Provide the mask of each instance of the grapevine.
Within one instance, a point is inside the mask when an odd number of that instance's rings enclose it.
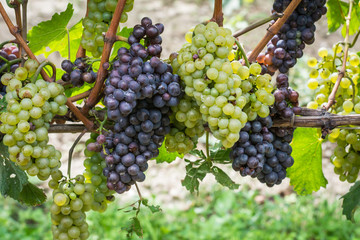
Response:
[[[14,39],[0,44],[0,115],[1,159],[0,171],[9,165],[25,176],[36,176],[41,181],[46,181],[51,191],[52,204],[50,208],[53,239],[87,239],[91,236],[86,219],[86,212],[91,211],[102,213],[115,201],[117,196],[135,189],[140,199],[130,206],[134,215],[125,229],[130,237],[134,233],[141,237],[140,210],[143,205],[153,212],[160,211],[159,206],[151,206],[141,193],[139,185],[145,180],[150,161],[169,162],[182,157],[187,165],[182,185],[191,192],[199,191],[199,185],[207,174],[212,174],[220,184],[230,189],[236,189],[240,186],[220,167],[228,164],[242,177],[250,176],[269,187],[281,184],[288,177],[298,194],[313,193],[328,183],[322,173],[321,164],[321,143],[327,141],[336,144],[329,160],[340,180],[355,184],[344,197],[344,213],[348,219],[352,219],[355,211],[360,199],[354,195],[359,186],[357,180],[360,168],[360,97],[359,93],[360,55],[355,48],[360,32],[360,26],[353,13],[360,9],[358,1],[341,2],[340,9],[332,1],[318,0],[274,0],[270,16],[234,33],[224,25],[223,4],[221,0],[215,0],[214,11],[210,20],[197,24],[186,33],[184,44],[167,58],[162,55],[164,33],[167,29],[166,23],[156,23],[144,16],[136,26],[125,26],[135,4],[135,0],[88,0],[84,18],[72,28],[65,27],[62,34],[44,44],[27,31],[27,1],[7,1],[9,7],[15,9],[16,26],[10,19],[1,2],[0,13]],[[330,32],[343,26],[344,41],[336,42],[331,49],[319,48],[317,57],[312,55],[307,59],[310,74],[305,83],[312,92],[314,98],[308,103],[301,103],[301,92],[296,89],[291,71],[303,57],[305,47],[315,42],[316,22],[327,16]],[[49,143],[49,133],[73,133],[82,132],[69,151],[67,175],[60,170],[62,153]],[[34,53],[40,54],[38,46],[45,50],[54,42],[68,43],[67,52],[58,67],[48,60],[40,62]],[[71,178],[72,153],[85,132],[91,132],[85,144],[82,174]],[[247,43],[243,34],[269,22],[269,27],[257,46],[246,54]],[[66,11],[35,27],[30,31],[45,36],[66,16],[72,16],[72,5]],[[0,182],[0,189],[4,185],[29,184],[16,174]],[[34,206],[30,201],[19,199],[20,194],[5,191],[1,193]],[[80,29],[75,42],[70,38]],[[34,196],[40,203],[40,196]]]

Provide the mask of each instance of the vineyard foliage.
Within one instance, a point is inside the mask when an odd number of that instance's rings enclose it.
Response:
[[[178,54],[161,61],[157,57],[161,52],[161,34],[164,27],[145,18],[133,28],[121,26],[116,33],[118,38],[129,41],[116,41],[109,56],[111,67],[104,91],[106,96],[95,108],[95,112],[107,112],[107,117],[115,122],[114,131],[105,136],[92,135],[87,144],[84,176],[64,180],[63,175],[57,172],[59,165],[36,171],[27,164],[15,164],[14,160],[21,150],[14,149],[8,134],[0,144],[0,192],[5,197],[10,197],[24,204],[35,206],[44,203],[46,199],[44,191],[31,183],[26,173],[46,179],[51,175],[49,186],[55,190],[53,195],[54,201],[51,210],[53,224],[70,225],[69,232],[62,232],[63,228],[53,230],[54,235],[79,237],[81,232],[83,240],[88,236],[87,225],[82,223],[86,217],[85,212],[91,209],[102,213],[113,199],[113,194],[128,191],[132,185],[145,179],[144,172],[148,167],[146,160],[153,159],[158,163],[168,164],[181,157],[186,163],[186,174],[181,184],[192,193],[198,192],[201,181],[209,174],[214,176],[218,183],[231,190],[238,189],[241,183],[234,182],[220,166],[228,163],[243,176],[255,177],[270,187],[287,177],[298,195],[307,195],[326,187],[328,182],[322,171],[322,143],[329,140],[338,144],[331,161],[340,180],[355,183],[343,197],[343,214],[350,220],[354,220],[354,214],[360,203],[360,190],[359,181],[355,182],[359,172],[358,130],[349,130],[304,128],[288,129],[283,134],[271,128],[274,121],[268,115],[289,118],[299,109],[298,92],[288,87],[287,76],[280,74],[276,79],[276,86],[270,85],[271,76],[263,72],[271,73],[276,64],[275,59],[281,62],[279,70],[291,68],[302,55],[297,52],[286,61],[281,60],[290,47],[283,45],[282,37],[293,38],[283,33],[272,39],[268,46],[267,53],[259,56],[256,63],[248,64],[245,60],[233,61],[234,57],[247,59],[240,43],[226,30],[211,22],[206,26],[200,23],[185,36],[187,42]],[[360,70],[360,54],[357,39],[360,33],[360,0],[341,1],[337,0],[328,0],[326,15],[329,33],[339,31],[348,42],[335,43],[333,50],[320,49],[319,56],[314,56],[309,63],[313,68],[308,81],[309,88],[317,91],[317,98],[308,103],[308,108],[325,107],[339,74],[345,49],[350,48],[351,53],[346,66],[348,70],[340,84],[339,93],[335,95],[338,100],[331,112],[341,115],[360,112],[358,85]],[[68,72],[65,64],[56,68],[56,80],[68,75],[75,87],[58,87],[58,94],[53,94],[46,99],[46,104],[58,105],[52,114],[64,115],[62,93],[69,98],[96,88],[94,75],[102,68],[99,57],[104,46],[94,46],[84,40],[89,23],[89,19],[81,20],[71,27],[70,22],[74,13],[73,5],[69,3],[65,11],[54,14],[51,19],[40,23],[27,33],[28,46],[35,55],[43,54],[46,58],[56,51],[71,65]],[[123,96],[115,97],[115,91],[121,92],[121,87],[110,86],[120,77],[123,64],[118,62],[129,57],[131,62],[138,61],[150,68],[137,70],[135,65],[131,65],[129,84],[141,75],[161,81],[162,93],[145,94],[140,88],[134,96],[125,91],[126,97],[135,99],[126,102]],[[135,215],[124,229],[130,234],[142,235],[141,221],[138,217],[141,205],[155,212],[162,211],[158,206],[152,206],[139,193],[140,199],[132,210]],[[2,97],[0,105],[0,113],[21,104],[22,97]],[[86,52],[91,61],[91,68],[81,69],[83,62],[76,60],[80,44],[91,50]],[[51,153],[36,157],[37,161],[59,160],[59,154],[46,142],[42,147]],[[109,139],[113,142],[120,138],[129,141],[129,151],[108,143]],[[50,129],[48,123],[52,118],[44,117],[45,121],[33,121],[31,127]],[[75,74],[91,76],[93,80],[74,84]],[[197,139],[206,132],[206,149],[196,148]],[[124,133],[143,134],[145,140],[128,140]],[[117,4],[103,6],[110,20]],[[115,109],[124,105],[134,102],[129,111],[120,112]],[[102,132],[106,120],[100,121],[97,115],[91,112]],[[185,89],[181,94],[176,91],[180,81],[184,81]],[[128,164],[116,162],[119,155],[126,157]],[[74,222],[79,221],[78,225],[72,226],[72,220],[64,215],[76,215]],[[219,141],[209,142],[209,130]],[[55,85],[39,85],[39,92],[48,86],[52,90]],[[12,84],[8,81],[7,95],[11,96]],[[120,100],[113,109],[110,102],[116,98]],[[3,124],[11,125],[9,118],[4,117]],[[103,20],[105,28],[109,28],[109,21]],[[331,134],[324,138],[324,132],[332,130]],[[127,3],[126,10],[132,10],[131,3]],[[165,78],[171,78],[173,82],[167,84]],[[36,84],[29,83],[24,88],[30,88]],[[223,78],[232,83],[223,85]],[[141,144],[149,137],[151,143]],[[301,31],[306,42],[311,42]],[[29,77],[33,78],[34,72],[29,71]],[[267,56],[276,54],[271,61]],[[293,133],[293,139],[285,138]],[[37,71],[36,79],[42,78]],[[86,198],[95,199],[87,203]],[[64,213],[67,206],[72,209]],[[75,103],[84,104],[81,99]],[[263,136],[270,139],[263,142]],[[116,86],[123,84],[120,79]],[[234,128],[242,131],[231,132]],[[166,67],[170,62],[173,68]],[[242,142],[244,135],[248,140]],[[44,68],[50,72],[50,66]],[[192,79],[195,73],[198,79]],[[141,150],[142,145],[149,145]],[[224,94],[219,98],[219,92]],[[196,158],[189,158],[187,154]]]

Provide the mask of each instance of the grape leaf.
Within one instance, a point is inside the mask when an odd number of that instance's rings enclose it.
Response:
[[[123,230],[127,231],[127,236],[128,238],[132,237],[132,236],[134,232],[137,236],[142,238],[143,234],[143,230],[139,220],[137,217],[132,217],[126,227],[122,227],[122,231]]]
[[[349,28],[349,34],[350,36],[356,34],[358,31],[360,27],[360,8],[358,5],[354,5],[353,9],[352,7],[351,18]],[[346,34],[346,24],[344,24],[344,25],[341,32],[344,38],[345,38]],[[348,10],[347,11],[348,13]]]
[[[50,20],[42,22],[35,26],[30,30],[28,34],[29,46],[35,55],[44,54],[47,58],[52,52],[58,51],[62,57],[68,57],[68,33],[71,42],[70,47],[70,53],[73,59],[75,59],[76,52],[79,45],[82,34],[82,25],[81,21],[76,24],[70,28],[68,26],[70,20],[73,15],[74,8],[72,4],[68,4],[67,9],[59,14],[55,13]],[[46,51],[48,47],[50,50]]]
[[[0,99],[0,113],[5,112],[6,111],[7,103],[5,99],[5,97],[4,97]]]
[[[354,221],[354,214],[357,209],[357,208],[360,203],[360,181],[357,181],[350,189],[348,193],[347,193],[341,197],[343,200],[343,206],[342,204],[343,212],[341,212],[345,215],[348,220]]]
[[[19,197],[18,201],[25,204],[32,206],[36,206],[41,204],[45,202],[47,197],[46,196],[43,189],[41,189],[29,182],[27,182],[27,183],[23,185],[23,188],[19,196]]]
[[[294,159],[294,165],[287,170],[287,175],[290,179],[290,184],[294,186],[294,190],[300,195],[310,194],[314,191],[318,191],[321,187],[325,187],[327,183],[327,180],[324,175],[322,169],[322,151],[321,146],[322,140],[318,134],[317,129],[305,128],[297,128],[294,133],[294,138],[292,144],[293,149],[292,156]]]
[[[200,158],[202,159],[206,159],[206,156],[202,150],[194,149],[190,151],[189,154]]]
[[[182,158],[183,158],[184,155],[176,152],[168,152],[166,149],[165,144],[161,144],[163,145],[159,148],[159,154],[157,158],[156,156],[156,163],[161,163],[165,162],[170,163],[176,160],[177,157]]]
[[[117,56],[117,53],[118,49],[122,47],[128,48],[131,46],[128,43],[120,41],[118,41],[114,44],[112,52],[110,56],[110,59],[112,59]],[[122,36],[128,38],[132,32],[133,30],[133,28],[123,27],[119,33],[116,35]]]
[[[212,164],[208,161],[204,161],[199,167],[194,167],[194,165],[191,161],[186,167],[186,175],[184,179],[182,181],[182,186],[183,186],[192,193],[199,190],[200,181],[201,181],[205,178],[206,174],[211,172],[211,168]]]
[[[3,196],[6,197],[8,196],[20,202],[28,205],[35,206],[41,204],[46,201],[46,196],[43,191],[43,190],[32,184],[28,180],[28,178],[24,171],[22,170],[11,161],[8,158],[8,151],[6,145],[5,147],[1,141],[0,143],[0,191]]]
[[[159,205],[149,205],[148,203],[148,199],[142,199],[142,202],[141,203],[148,208],[149,208],[149,210],[153,213],[159,212],[162,211],[162,210]]]
[[[210,158],[211,158],[213,162],[220,163],[227,163],[231,162],[229,155],[231,150],[232,149],[221,149],[216,151],[210,150]]]
[[[238,189],[240,185],[235,183],[223,170],[215,166],[211,168],[211,172],[215,177],[218,183],[233,190],[234,189]]]
[[[335,32],[339,27],[345,23],[345,19],[344,15],[348,12],[349,7],[347,3],[337,0],[328,0],[327,2],[327,6],[328,10],[327,13],[328,29],[330,33]]]

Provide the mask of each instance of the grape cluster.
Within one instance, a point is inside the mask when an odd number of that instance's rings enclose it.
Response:
[[[17,47],[15,46],[11,46],[7,47],[3,47],[1,50],[0,48],[0,56],[9,61],[19,58],[19,51]],[[5,95],[6,91],[6,86],[4,86],[1,82],[0,84],[0,93],[3,97]],[[10,66],[9,66],[9,70],[10,70],[13,74],[18,67],[19,67],[19,64],[16,63]],[[0,69],[5,66],[6,62],[0,58]],[[1,73],[0,71],[0,79],[2,76],[8,69],[4,69]]]
[[[61,65],[62,69],[66,72],[62,76],[62,80],[65,82],[70,82],[73,86],[77,87],[81,87],[84,83],[85,82],[89,83],[93,83],[95,82],[98,74],[93,71],[92,66],[87,63],[85,58],[77,58],[73,64],[70,60],[66,60],[62,61]]]
[[[300,109],[298,100],[299,96],[298,92],[290,88],[289,89],[288,76],[285,74],[280,73],[277,77],[276,80],[276,84],[277,88],[274,92],[275,102],[274,106],[272,106],[271,111],[271,115],[274,116],[282,118],[288,119],[292,117],[294,113],[299,114],[301,109]]]
[[[104,44],[104,40],[103,33],[107,31],[108,29],[118,2],[118,0],[88,0],[88,15],[84,19],[82,23],[84,28],[83,35],[82,34],[81,44],[83,48],[92,53],[95,58],[100,57],[102,53]],[[122,23],[126,22],[128,18],[127,13],[133,9],[134,0],[127,0],[121,16],[120,22]]]
[[[153,104],[151,99],[148,99],[139,101],[136,107],[131,114],[125,117],[120,117],[116,122],[114,126],[114,132],[107,135],[105,146],[106,154],[105,158],[107,166],[103,171],[104,176],[108,179],[107,186],[110,190],[114,190],[120,194],[130,189],[130,186],[136,182],[141,182],[145,180],[145,172],[148,167],[147,161],[158,156],[159,152],[158,148],[162,145],[165,137],[170,131],[169,107],[165,106],[158,108]]]
[[[257,59],[260,64],[266,64],[268,73],[273,73],[278,69],[281,73],[285,73],[296,64],[297,60],[295,59],[303,57],[303,49],[305,48],[305,44],[312,44],[315,40],[315,32],[316,28],[314,23],[320,19],[327,11],[325,4],[327,0],[317,0],[313,1],[307,0],[302,0],[296,9],[291,15],[287,21],[280,30],[269,42],[267,46],[267,50],[265,54],[260,54]],[[289,0],[275,0],[273,6],[273,10],[280,13],[284,11],[291,1]]]
[[[115,120],[122,116],[128,116],[135,108],[138,100],[147,99],[153,99],[155,107],[160,108],[167,106],[176,106],[179,102],[179,98],[182,93],[178,75],[172,75],[172,70],[171,66],[163,62],[157,57],[152,55],[151,45],[145,47],[141,44],[137,42],[131,44],[130,50],[123,47],[118,50],[118,60],[113,63],[113,69],[110,73],[106,82],[104,102],[108,109],[108,116],[110,120]],[[143,25],[158,29],[157,26],[162,30],[156,30],[159,35],[163,30],[163,24],[151,25],[151,20],[146,17],[142,19],[142,25],[138,28],[134,27],[133,36],[139,36],[134,33]],[[160,54],[160,50],[156,55]],[[143,37],[146,35],[140,35]]]
[[[230,30],[225,28],[220,27],[214,22],[209,22],[206,26],[202,24],[197,25],[194,29],[191,39],[187,33],[186,38],[189,44],[184,45],[177,55],[173,55],[171,58],[174,71],[179,74],[184,85],[186,95],[194,99],[201,114],[204,121],[208,123],[210,129],[215,137],[222,141],[223,145],[227,148],[232,147],[239,138],[239,132],[248,120],[253,120],[258,116],[265,117],[269,115],[269,106],[274,103],[274,98],[271,92],[274,89],[270,83],[271,79],[271,75],[259,75],[261,72],[261,66],[256,63],[247,68],[237,61],[230,62],[228,58],[232,56],[232,48],[235,42]],[[179,118],[185,115],[180,114],[175,116],[178,122],[183,121]]]
[[[199,108],[194,99],[189,97],[186,95],[180,100],[179,105],[171,108],[173,113],[170,117],[171,123],[171,128],[170,133],[166,136],[165,145],[166,149],[170,152],[177,152],[181,154],[185,154],[191,151],[194,147],[198,140],[204,133],[204,122]]]
[[[321,57],[318,61],[314,56],[308,60],[308,65],[312,68],[310,72],[310,79],[308,82],[308,87],[315,91],[315,99],[309,102],[307,106],[309,108],[315,109],[326,104],[329,96],[338,78],[339,70],[342,65],[342,60],[344,56],[344,52],[341,45],[335,45],[330,51],[324,48],[319,49],[318,55]],[[333,129],[328,136],[328,140],[337,144],[333,154],[330,159],[334,166],[334,172],[338,175],[341,181],[347,181],[351,183],[355,182],[358,176],[360,165],[360,134],[358,130],[354,129]],[[340,85],[336,94],[336,101],[329,111],[334,114],[347,115],[360,114],[360,98],[358,94],[360,67],[360,57],[355,53],[349,52],[349,56],[346,63],[346,74],[341,80]]]
[[[292,151],[292,148],[286,140],[293,139],[288,137],[281,137],[278,134],[278,129],[271,128],[273,123],[270,116],[263,118],[257,118],[256,120],[247,122],[244,127],[240,132],[240,140],[231,148],[230,157],[233,161],[232,166],[235,171],[239,171],[241,176],[250,176],[254,178],[258,178],[259,182],[265,183],[270,187],[281,183],[286,176],[286,168],[293,166],[293,159],[290,155]]]
[[[161,23],[157,23],[153,26],[152,21],[149,17],[145,17],[141,20],[141,24],[139,24],[134,26],[132,34],[129,36],[128,40],[129,44],[134,45],[132,44],[139,43],[143,38],[144,40],[144,44],[147,48],[147,53],[151,56],[156,56],[160,57],[160,55],[162,51],[161,42],[162,44],[162,38],[160,35],[164,30],[164,25]]]
[[[54,203],[50,206],[52,225],[51,229],[53,234],[53,239],[57,240],[70,239],[79,239],[83,240],[88,239],[89,236],[88,225],[86,221],[86,214],[85,212],[90,210],[93,197],[94,186],[88,183],[84,183],[85,178],[81,175],[78,175],[75,182],[67,181],[61,183],[58,189],[54,190],[52,195]]]
[[[48,83],[41,79],[37,80],[34,84],[26,80],[35,73],[38,66],[37,62],[33,60],[27,60],[24,66],[16,69],[15,73],[7,73],[2,76],[1,81],[6,87],[7,94],[5,96],[7,103],[7,111],[2,113],[0,117],[1,122],[0,131],[5,134],[3,140],[4,145],[8,146],[10,160],[16,163],[31,176],[38,176],[39,179],[46,180],[52,172],[57,170],[60,166],[61,153],[55,149],[52,145],[48,145],[48,132],[49,124],[55,115],[64,115],[67,113],[66,100],[63,87],[56,83]]]
[[[103,174],[103,170],[106,166],[106,162],[104,158],[100,154],[102,147],[106,140],[106,136],[92,133],[90,139],[86,143],[85,156],[87,157],[84,161],[85,170],[84,172],[85,182],[91,184],[95,187],[93,194],[93,202],[91,206],[92,210],[100,212],[104,212],[107,208],[107,204],[115,199],[113,195],[114,192],[107,188],[107,178]]]

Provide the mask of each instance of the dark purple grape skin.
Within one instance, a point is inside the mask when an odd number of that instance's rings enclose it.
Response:
[[[61,67],[65,72],[70,73],[71,73],[74,67],[74,64],[69,60],[64,60],[63,62],[62,60]]]

